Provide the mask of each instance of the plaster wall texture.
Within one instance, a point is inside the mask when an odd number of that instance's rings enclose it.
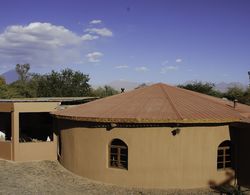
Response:
[[[132,128],[115,128],[108,132],[105,128],[70,127],[70,123],[74,123],[73,121],[61,122],[61,130],[62,152],[60,161],[69,170],[79,175],[92,179],[125,186],[129,186],[149,188],[189,188],[204,187],[209,185],[209,181],[221,182],[226,179],[225,171],[217,171],[217,148],[222,141],[226,140],[230,140],[229,128],[227,125],[223,126],[215,126],[203,127],[199,126],[193,127],[181,127],[181,132],[174,137],[171,132],[174,128],[168,127]],[[116,138],[123,140],[128,146],[128,170],[118,169],[109,167],[109,143]]]

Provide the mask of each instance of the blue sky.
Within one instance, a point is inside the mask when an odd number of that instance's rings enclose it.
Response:
[[[52,70],[60,70],[67,67],[89,74],[93,84],[105,84],[115,80],[123,80],[141,82],[163,82],[173,84],[177,84],[192,80],[215,82],[237,82],[248,83],[247,71],[250,71],[250,0],[244,0],[106,0],[45,0],[41,1],[31,0],[1,0],[0,13],[0,74],[15,67],[16,63],[30,63],[33,72],[46,73]]]

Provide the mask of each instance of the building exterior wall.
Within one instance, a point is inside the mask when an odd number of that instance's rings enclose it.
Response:
[[[51,112],[56,110],[59,104],[58,102],[17,102],[12,104],[14,104],[14,111],[21,112]]]
[[[14,110],[14,106],[13,103],[7,102],[9,103],[4,102],[0,102],[0,112],[10,112]]]
[[[8,160],[12,160],[12,146],[11,141],[0,141],[0,158]]]
[[[0,102],[0,112],[11,112],[11,135],[12,133],[11,141],[6,141],[0,142],[0,158],[17,161],[43,160],[57,160],[57,138],[55,134],[53,135],[54,137],[53,141],[47,142],[30,142],[20,143],[19,140],[20,135],[19,134],[19,126],[20,122],[19,114],[22,113],[45,112],[51,112],[56,110],[58,106],[59,102],[10,102],[12,103],[6,102]],[[39,124],[36,125],[39,127]]]
[[[18,143],[18,144],[16,148],[17,152],[15,157],[15,161],[23,161],[42,160],[57,160],[57,148],[56,139],[55,141],[47,142],[36,142]]]
[[[19,139],[14,139],[14,160],[17,161],[43,160],[56,160],[57,158],[57,139],[55,135],[53,141],[47,142],[29,142],[21,143],[20,144]],[[28,113],[37,112],[48,112],[55,111],[59,103],[55,102],[25,102],[21,103],[17,102],[19,103],[14,103],[14,109],[15,113],[14,117],[15,124],[13,124],[14,130],[14,135],[19,138],[19,113],[23,113],[28,112]]]
[[[181,132],[174,137],[171,132],[174,128],[168,127],[132,128],[115,128],[108,132],[105,128],[96,128],[74,127],[74,121],[67,121],[61,120],[58,127],[61,131],[61,136],[62,148],[60,161],[66,168],[75,173],[88,178],[101,181],[125,186],[129,186],[151,188],[192,188],[208,186],[210,181],[219,182],[224,181],[226,177],[225,171],[217,171],[217,148],[220,143],[225,140],[230,140],[229,127],[225,125],[226,126],[195,127],[181,127]],[[116,138],[123,140],[128,146],[128,170],[124,170],[115,168],[109,168],[109,143]]]

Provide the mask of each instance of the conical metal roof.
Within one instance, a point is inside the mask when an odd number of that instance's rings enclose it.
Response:
[[[160,83],[141,88],[128,92],[104,98],[63,110],[52,113],[55,117],[73,120],[92,122],[107,122],[130,123],[221,123],[242,121],[241,120],[243,116],[233,106],[228,103],[229,101],[187,90]],[[246,110],[250,110],[250,106],[246,106]]]

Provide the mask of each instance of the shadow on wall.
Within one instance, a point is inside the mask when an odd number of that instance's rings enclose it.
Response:
[[[232,142],[234,146],[234,154],[233,159],[234,157],[234,162],[235,176],[237,180],[237,185],[240,186],[246,187],[250,188],[250,154],[250,124],[234,124],[230,126],[230,135]]]
[[[250,154],[249,156],[250,150],[250,124],[235,123],[235,124],[230,125],[230,136],[232,145],[231,152],[232,159],[232,164],[233,170],[227,169],[229,170],[225,170],[225,179],[224,181],[219,183],[212,180],[211,179],[208,183],[211,188],[223,194],[223,193],[228,194],[241,194],[241,187],[250,188]]]
[[[212,180],[211,179],[208,183],[211,189],[215,190],[222,193],[230,193],[230,191],[234,191],[236,189],[231,185],[234,183],[235,179],[235,175],[233,170],[229,170],[225,172],[226,177],[224,178],[227,178],[223,181],[219,183]]]

